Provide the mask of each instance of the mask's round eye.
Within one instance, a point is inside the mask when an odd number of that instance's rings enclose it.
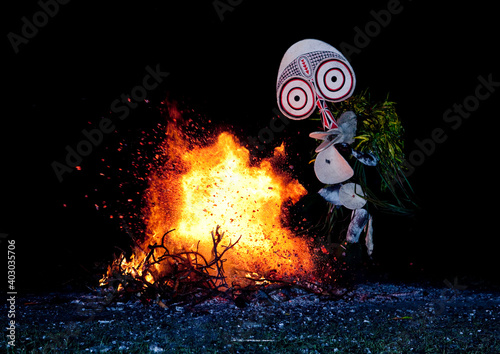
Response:
[[[355,84],[355,77],[350,67],[340,60],[334,59],[330,59],[321,63],[316,70],[315,77],[315,81],[319,92],[325,99],[337,102],[348,98],[353,92]]]
[[[307,118],[313,111],[315,107],[315,95],[312,87],[307,80],[297,77],[292,77],[283,84],[279,90],[278,95],[278,103],[281,110],[288,118],[298,120]]]

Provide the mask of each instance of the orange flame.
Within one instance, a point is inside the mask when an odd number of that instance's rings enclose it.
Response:
[[[242,270],[248,273],[264,274],[274,269],[280,276],[293,277],[311,273],[314,266],[309,246],[305,240],[294,236],[292,232],[284,226],[282,220],[288,203],[294,203],[307,192],[300,183],[284,173],[275,169],[272,164],[285,154],[283,145],[275,149],[274,157],[262,160],[258,166],[251,166],[249,151],[238,143],[233,135],[226,132],[221,133],[215,142],[209,146],[187,149],[186,140],[181,138],[179,131],[169,126],[163,151],[168,161],[150,176],[150,185],[146,195],[146,239],[137,247],[131,260],[122,262],[121,267],[131,274],[141,274],[139,267],[146,256],[150,244],[161,244],[163,236],[170,230],[166,244],[174,251],[188,250],[197,251],[209,259],[213,246],[211,232],[218,224],[225,233],[221,245],[227,245],[241,237],[240,241],[224,256],[227,260],[224,264],[225,269],[231,273]],[[168,271],[157,264],[157,272],[162,273]],[[147,280],[153,281],[152,274],[145,274]]]

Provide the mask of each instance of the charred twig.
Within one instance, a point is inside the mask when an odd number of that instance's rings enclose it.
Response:
[[[272,291],[274,290],[286,288],[293,288],[300,289],[309,293],[320,296],[325,299],[336,300],[342,299],[349,294],[352,289],[344,288],[346,289],[329,289],[324,286],[307,280],[301,281],[291,281],[283,279],[279,279],[262,276],[257,278],[247,276],[243,278],[254,282],[253,286],[246,286],[245,289],[239,289],[240,291],[245,290],[257,291],[263,289]]]
[[[110,269],[106,283],[116,290],[114,300],[123,295],[136,293],[149,302],[161,298],[169,302],[192,304],[198,303],[207,299],[225,294],[227,290],[231,288],[227,283],[225,273],[223,256],[238,243],[241,237],[235,243],[230,242],[227,246],[220,246],[224,236],[224,232],[220,233],[220,226],[216,225],[216,230],[211,232],[213,248],[211,258],[209,262],[204,255],[199,252],[199,241],[195,251],[184,250],[173,254],[167,246],[167,235],[174,230],[170,230],[164,234],[159,244],[148,245],[146,255],[142,261],[134,267],[129,265],[125,270],[125,252],[115,261]],[[148,276],[154,281],[147,281]],[[166,306],[163,300],[161,305]],[[221,251],[219,247],[225,248]]]
[[[212,255],[213,257],[210,263],[216,266],[217,270],[217,278],[222,279],[225,287],[230,288],[225,281],[225,275],[223,265],[224,261],[225,262],[222,258],[225,253],[232,248],[238,243],[241,238],[241,235],[233,245],[230,241],[229,246],[225,246],[225,249],[219,255],[217,248],[222,239],[224,235],[224,231],[221,235],[219,232],[220,227],[218,224],[216,227],[215,234],[212,230],[211,234],[213,243]]]

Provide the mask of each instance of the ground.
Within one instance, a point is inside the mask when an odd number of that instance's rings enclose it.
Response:
[[[195,306],[161,306],[157,304],[146,305],[135,299],[124,302],[115,302],[103,308],[104,296],[101,292],[77,293],[55,293],[22,296],[17,302],[16,316],[16,346],[7,348],[9,352],[115,352],[138,353],[150,352],[183,353],[243,353],[256,352],[299,353],[397,353],[407,352],[428,353],[500,353],[500,295],[497,291],[464,289],[456,283],[449,282],[441,287],[371,283],[356,286],[340,299],[332,300],[294,288],[259,291],[245,307],[237,307],[232,301],[216,298]]]

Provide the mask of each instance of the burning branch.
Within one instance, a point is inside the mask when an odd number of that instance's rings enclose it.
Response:
[[[164,234],[160,244],[155,243],[148,246],[149,251],[143,261],[136,267],[128,266],[124,256],[120,256],[109,269],[107,278],[102,281],[100,285],[108,285],[114,290],[115,298],[119,298],[124,296],[137,295],[146,302],[157,301],[163,304],[194,304],[225,293],[230,287],[227,283],[224,268],[224,261],[223,256],[238,243],[241,237],[233,243],[231,242],[226,246],[220,245],[225,233],[220,231],[220,226],[216,225],[216,230],[211,232],[213,245],[212,256],[209,262],[197,249],[193,251],[184,250],[180,252],[171,253],[167,246],[167,235],[174,231],[173,229]],[[220,246],[225,249],[220,251]]]
[[[135,267],[127,263],[124,254],[117,258],[108,272],[108,276],[101,285],[108,285],[113,291],[113,296],[109,302],[134,295],[139,296],[144,303],[156,302],[163,307],[174,305],[194,305],[218,296],[231,299],[239,306],[244,306],[253,298],[270,300],[269,293],[281,289],[287,290],[284,294],[293,288],[330,299],[341,299],[349,293],[348,288],[342,291],[310,281],[294,279],[283,279],[279,277],[277,271],[273,269],[260,274],[246,270],[232,268],[238,276],[232,276],[230,285],[224,267],[226,252],[230,251],[240,241],[241,236],[234,243],[230,241],[228,245],[221,245],[225,235],[218,224],[215,229],[211,231],[212,247],[210,261],[199,250],[199,241],[195,250],[184,250],[173,253],[168,248],[168,236],[174,229],[164,233],[160,244],[155,243],[147,246],[144,259]]]
[[[226,248],[219,255],[217,248],[222,239],[224,235],[223,231],[221,235],[219,232],[220,227],[218,224],[216,227],[215,233],[212,231],[211,233],[213,244],[214,245],[212,251],[213,258],[210,263],[215,265],[217,269],[217,273],[216,278],[222,280],[225,287],[228,288],[230,287],[227,284],[225,279],[226,279],[224,271],[223,264],[226,261],[222,258],[225,253],[236,245],[240,241],[241,235],[238,239],[234,244],[230,242],[228,246],[222,246]]]

